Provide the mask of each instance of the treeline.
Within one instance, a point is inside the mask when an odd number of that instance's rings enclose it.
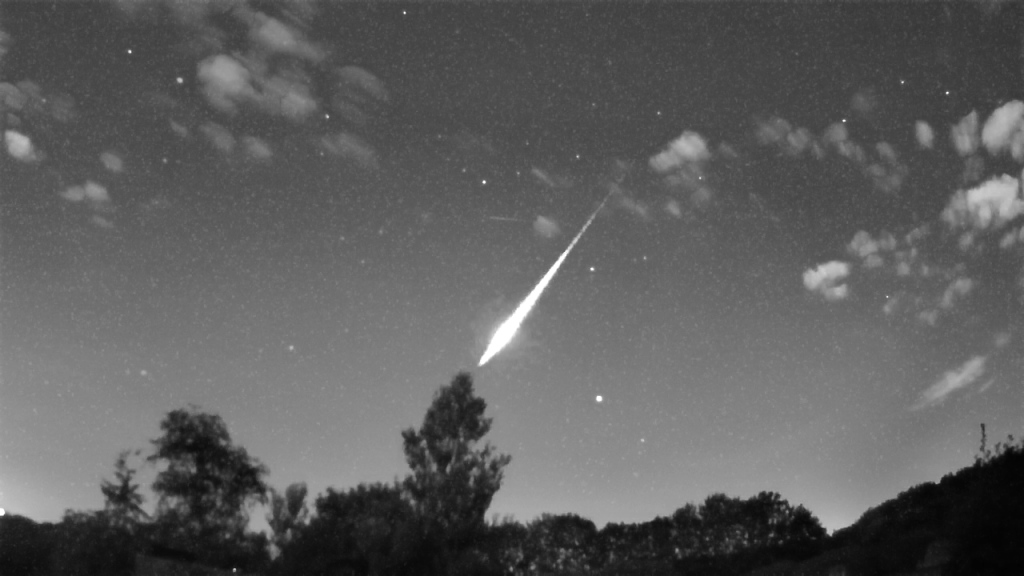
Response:
[[[155,574],[154,561],[185,563],[192,574],[244,573],[274,575],[524,575],[531,574],[660,575],[824,574],[840,563],[852,574],[891,574],[912,571],[937,540],[953,553],[945,568],[963,573],[1024,573],[1016,545],[1024,540],[1024,491],[1022,487],[1022,448],[1011,441],[989,450],[984,441],[977,464],[935,484],[923,484],[868,512],[857,523],[829,537],[813,514],[769,491],[744,499],[716,494],[645,523],[611,523],[599,530],[591,521],[574,514],[546,514],[524,525],[511,519],[485,521],[485,515],[510,459],[482,440],[492,426],[483,400],[474,394],[471,376],[463,373],[437,392],[420,428],[402,431],[403,449],[411,472],[403,479],[340,490],[331,488],[308,503],[306,485],[296,482],[281,492],[265,485],[266,467],[233,442],[221,417],[192,408],[168,412],[144,462],[158,470],[151,489],[157,498],[153,515],[146,514],[128,451],[116,458],[112,480],[103,480],[104,510],[86,512],[68,511],[59,523],[37,523],[19,516],[0,517],[0,576]],[[267,504],[270,534],[248,532],[249,511],[255,503]]]

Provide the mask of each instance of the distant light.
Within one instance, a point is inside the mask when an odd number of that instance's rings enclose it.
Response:
[[[595,400],[598,404],[599,403],[603,402],[603,396],[599,395],[598,394],[595,398]]]
[[[294,351],[295,347],[294,345],[289,345],[288,347],[289,351]]]
[[[128,50],[127,48],[127,54],[131,55],[133,52],[133,50],[129,48]]]
[[[482,185],[486,185],[488,180],[484,179],[481,181]]]
[[[596,271],[595,270],[595,267],[591,266],[590,268],[589,266],[589,271],[592,272]]]
[[[947,96],[950,95],[950,91],[948,90],[946,90],[945,92],[945,96],[946,94]]]
[[[901,85],[904,85],[905,84],[905,80],[904,79],[900,79],[900,81],[899,81]]]
[[[176,78],[176,82],[180,85],[184,83],[184,81],[183,77],[180,77],[180,76]]]

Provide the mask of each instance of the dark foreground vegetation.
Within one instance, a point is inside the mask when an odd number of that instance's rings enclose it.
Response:
[[[100,488],[107,502],[103,511],[68,511],[59,523],[38,523],[17,515],[0,517],[0,576],[73,575],[208,575],[241,573],[275,575],[474,575],[577,574],[612,575],[757,575],[1024,574],[1024,444],[1012,438],[989,449],[983,425],[981,449],[974,465],[932,483],[921,484],[868,511],[854,524],[829,536],[811,513],[768,491],[746,499],[717,494],[642,524],[609,524],[598,531],[593,522],[574,514],[544,515],[524,525],[510,519],[486,521],[484,517],[510,459],[482,440],[492,424],[484,415],[486,403],[474,394],[471,376],[463,373],[437,392],[419,430],[402,431],[404,454],[412,472],[391,484],[366,484],[345,490],[328,489],[307,508],[305,484],[295,483],[281,493],[265,485],[266,467],[233,442],[221,417],[192,408],[168,412],[144,462],[159,469],[151,489],[157,498],[154,514],[146,514],[129,458],[142,452],[123,452],[115,462],[113,480],[104,480]],[[268,504],[271,535],[247,531],[248,511],[256,503]]]

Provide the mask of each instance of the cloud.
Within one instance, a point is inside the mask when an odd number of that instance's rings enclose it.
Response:
[[[253,17],[253,25],[249,31],[254,44],[272,53],[282,54],[312,61],[318,61],[324,57],[324,52],[305,40],[300,33],[275,18],[269,17],[262,13],[255,13]]]
[[[644,202],[633,198],[625,194],[618,195],[620,207],[643,220],[646,221],[651,219],[650,210],[649,206]]]
[[[669,199],[666,203],[664,208],[667,213],[676,218],[682,218],[682,211],[680,203],[674,199]]]
[[[1012,340],[1012,335],[1008,332],[1001,332],[996,334],[993,340],[993,345],[998,349],[1004,348],[1010,344]]]
[[[4,138],[7,150],[10,155],[16,159],[25,162],[30,162],[38,160],[39,158],[29,137],[14,130],[7,130],[4,134]]]
[[[952,308],[956,300],[961,299],[971,292],[975,284],[972,279],[965,277],[959,277],[951,282],[947,287],[939,303],[939,307],[943,309],[948,310]]]
[[[665,174],[689,164],[697,164],[710,159],[711,155],[703,138],[700,134],[692,131],[686,131],[679,137],[670,143],[667,148],[650,159],[650,166],[660,174]]]
[[[915,127],[915,133],[918,144],[923,148],[928,149],[932,149],[934,145],[934,132],[930,125],[923,121],[917,121]]]
[[[952,393],[959,389],[964,388],[972,384],[984,375],[986,360],[985,356],[977,355],[968,360],[958,368],[948,371],[936,382],[922,393],[919,399],[911,409],[915,410],[935,406],[941,403]]]
[[[370,114],[389,101],[389,95],[382,82],[371,73],[357,66],[346,66],[337,69],[333,72],[334,78],[334,93],[331,99],[331,106],[332,110],[354,124],[362,125],[366,122]]]
[[[216,123],[208,122],[200,127],[200,131],[204,134],[212,145],[219,150],[226,153],[230,153],[234,150],[236,143],[235,138],[227,128]]]
[[[321,143],[324,149],[332,154],[352,160],[364,168],[373,169],[378,167],[376,153],[367,143],[357,136],[347,133],[342,133],[331,136],[327,136],[322,139]]]
[[[254,98],[256,93],[251,81],[251,75],[248,69],[232,57],[222,54],[218,54],[201,61],[198,66],[197,76],[202,88],[203,93],[209,103],[222,112],[233,113],[237,111],[237,102],[248,100]]]
[[[72,202],[80,202],[87,199],[93,206],[107,204],[110,200],[108,192],[106,188],[92,181],[87,181],[84,186],[73,186],[60,193],[60,196]]]
[[[827,301],[836,301],[844,299],[848,296],[848,286],[841,281],[850,274],[850,264],[840,261],[831,261],[820,265],[816,268],[805,270],[803,277],[804,285],[809,291],[820,293]]]
[[[546,238],[552,238],[560,233],[560,229],[557,223],[553,220],[544,216],[538,215],[533,225],[535,232],[540,236]]]
[[[100,156],[100,160],[106,169],[115,173],[119,173],[123,171],[123,160],[117,155],[112,152],[107,151],[102,153]]]
[[[981,134],[981,139],[990,154],[996,155],[1009,148],[1014,159],[1020,161],[1024,160],[1024,102],[1016,100],[1007,103],[994,111],[987,120]]]
[[[534,178],[548,188],[559,189],[571,188],[573,184],[572,180],[568,177],[559,175],[554,175],[549,172],[537,167],[532,167],[530,173]],[[621,177],[615,177],[616,182],[621,181]]]
[[[770,120],[758,122],[756,133],[759,143],[763,145],[775,145],[788,155],[793,156],[798,156],[813,146],[818,146],[810,131],[803,127],[793,128],[788,121],[774,116]]]
[[[94,214],[91,218],[90,221],[97,226],[106,229],[111,229],[115,226],[110,220],[102,216]]]
[[[973,111],[962,118],[958,124],[954,125],[951,129],[951,140],[958,154],[962,157],[972,155],[977,149],[979,145],[979,136],[978,132],[979,124],[977,111]]]
[[[863,259],[865,267],[874,267],[878,265],[869,265],[868,262],[880,261],[879,252],[888,252],[894,250],[896,246],[896,239],[889,233],[883,232],[878,239],[873,239],[868,232],[862,230],[857,232],[851,242],[847,247],[847,251],[853,256]]]
[[[248,156],[254,160],[260,161],[269,159],[272,155],[272,151],[269,145],[266,141],[260,138],[251,136],[246,136],[242,138],[242,144]]]
[[[1005,174],[999,177],[995,177],[970,190],[956,192],[942,213],[942,219],[952,228],[972,227],[979,230],[992,229],[999,229],[1008,222],[1024,212],[1024,200],[1018,195],[1019,183],[1017,179]]]

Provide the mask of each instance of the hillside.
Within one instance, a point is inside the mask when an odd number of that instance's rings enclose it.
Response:
[[[750,572],[751,576],[786,576],[842,573],[848,576],[906,574],[1024,574],[1024,465],[1024,442],[1015,443],[1013,436],[991,450],[985,445],[983,428],[983,441],[980,454],[973,465],[944,476],[938,483],[928,482],[913,487],[875,507],[870,508],[852,525],[833,534],[826,542],[822,553],[800,564],[778,564]]]

